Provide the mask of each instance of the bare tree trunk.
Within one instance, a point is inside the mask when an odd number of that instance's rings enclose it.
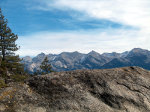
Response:
[[[5,61],[5,50],[4,43],[1,44],[3,44],[2,47],[2,61]],[[4,37],[0,37],[3,39],[0,40],[4,40]]]

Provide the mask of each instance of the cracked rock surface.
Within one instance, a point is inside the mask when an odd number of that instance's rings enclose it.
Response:
[[[13,84],[9,87],[3,88],[0,89],[0,112],[150,112],[150,71],[148,71],[138,67],[126,67],[122,68],[111,69],[97,70],[80,70],[65,72],[52,73],[47,75],[41,76],[35,76],[29,79],[23,84]]]

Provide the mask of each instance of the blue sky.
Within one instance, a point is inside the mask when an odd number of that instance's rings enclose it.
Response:
[[[0,0],[0,6],[2,9],[4,15],[8,20],[8,24],[14,33],[18,34],[19,38],[17,42],[21,49],[17,53],[23,56],[29,55],[34,56],[41,52],[48,53],[59,53],[65,51],[70,51],[68,52],[77,51],[85,53],[94,50],[101,53],[106,52],[114,52],[112,51],[122,52],[131,49],[135,47],[141,47],[146,49],[150,49],[150,41],[149,37],[150,35],[149,31],[150,27],[150,17],[149,10],[150,0],[139,0],[133,1],[129,0],[121,2],[117,0],[107,0],[109,1],[101,0],[53,0]]]

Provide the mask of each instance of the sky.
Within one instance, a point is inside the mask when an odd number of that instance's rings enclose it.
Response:
[[[134,48],[150,49],[150,0],[0,0],[0,7],[2,10],[3,14],[8,21],[8,25],[12,30],[19,37],[17,41],[18,46],[20,46],[20,50],[16,52],[21,56],[35,56],[42,52],[47,54],[51,53],[56,54],[63,52],[69,52],[78,51],[82,53],[87,53],[93,50],[100,53],[109,52],[121,52],[128,51]]]

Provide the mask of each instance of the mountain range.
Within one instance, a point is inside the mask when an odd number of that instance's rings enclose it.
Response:
[[[130,51],[128,51],[121,53],[115,53],[117,52],[99,54],[98,52],[92,51],[87,54],[80,53],[76,51],[74,52],[63,52],[59,54],[46,54],[42,53],[32,58],[29,56],[23,57],[22,63],[26,64],[25,65],[25,70],[30,71],[28,72],[32,73],[40,69],[40,65],[41,63],[47,55],[50,64],[51,64],[54,71],[67,71],[81,69],[104,69],[121,67],[132,66],[137,66],[150,70],[150,51],[143,49],[139,48],[135,48]]]

